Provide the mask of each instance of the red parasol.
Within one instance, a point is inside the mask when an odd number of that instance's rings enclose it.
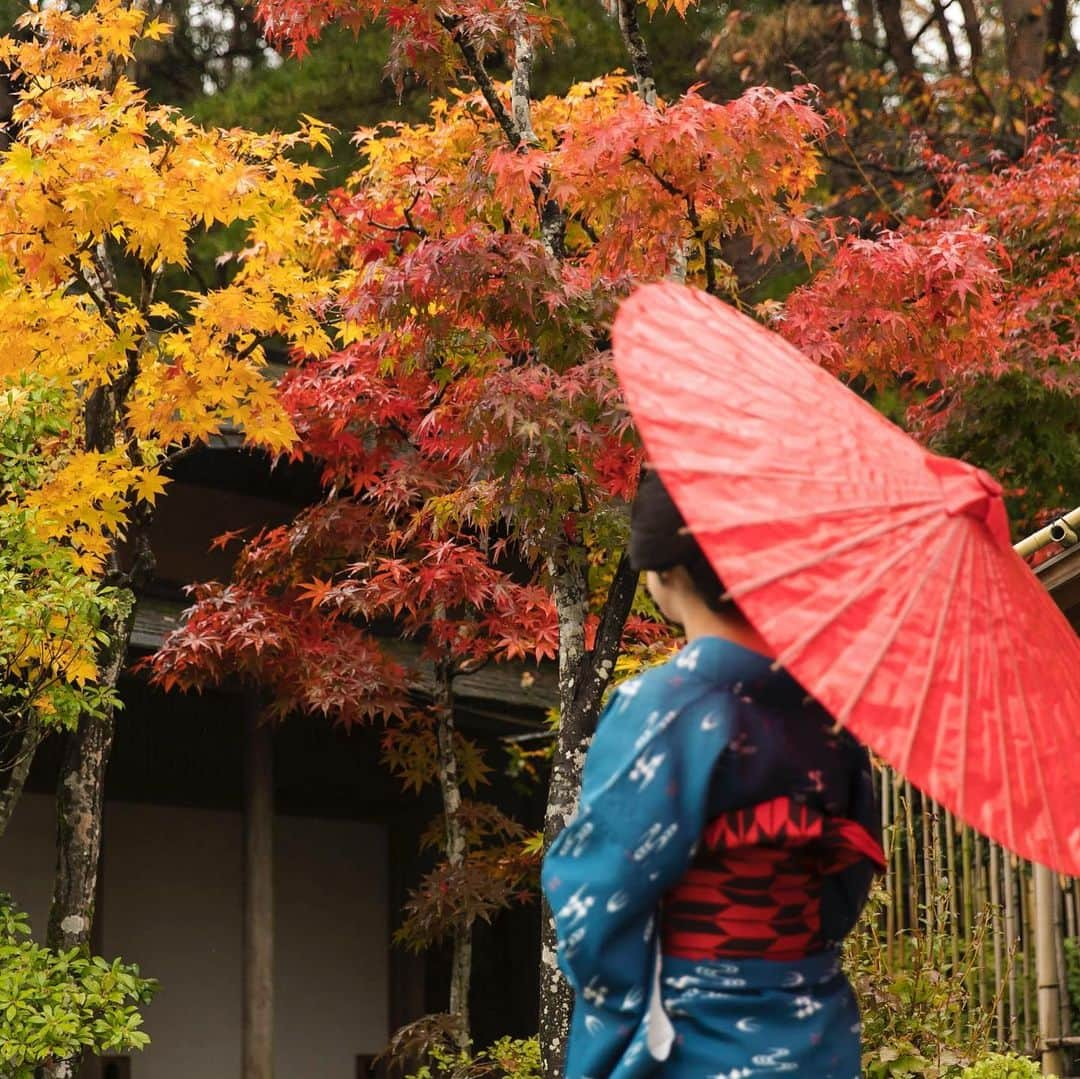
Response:
[[[1070,874],[1080,874],[1080,802],[1075,789],[1080,763],[1080,640],[1012,546],[999,486],[988,474],[960,461],[931,454],[780,337],[701,291],[660,283],[639,289],[622,307],[614,327],[615,365],[647,452],[702,547],[733,597],[783,665],[855,735],[920,788],[964,820],[1019,854]]]

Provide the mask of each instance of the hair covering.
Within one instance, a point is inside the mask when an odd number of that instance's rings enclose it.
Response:
[[[659,572],[681,566],[686,568],[696,589],[711,609],[718,612],[725,610],[730,602],[721,599],[725,589],[697,542],[687,527],[684,517],[674,502],[656,471],[650,470],[643,474],[631,511],[631,527],[628,553],[632,569]]]
[[[685,519],[673,501],[657,472],[649,469],[642,477],[631,510],[631,525],[629,547],[630,562],[633,569],[661,571],[680,565],[688,566],[702,556],[700,548],[686,526]]]

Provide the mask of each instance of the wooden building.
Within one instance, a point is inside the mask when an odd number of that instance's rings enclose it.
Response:
[[[152,1044],[127,1060],[89,1061],[84,1074],[95,1079],[260,1079],[270,1073],[256,1061],[271,1058],[276,1079],[351,1079],[365,1075],[393,1028],[445,1006],[446,965],[438,954],[420,960],[389,945],[404,899],[424,868],[417,841],[437,805],[405,794],[380,763],[377,729],[343,730],[299,716],[270,731],[255,724],[253,701],[238,689],[189,696],[161,693],[139,677],[127,677],[107,781],[103,851],[94,950],[139,964],[162,988],[144,1015]],[[313,476],[298,468],[271,472],[264,461],[224,441],[186,461],[163,501],[154,528],[156,581],[138,606],[132,658],[151,652],[180,618],[183,584],[228,576],[229,555],[209,549],[211,539],[231,529],[284,522],[318,492]],[[473,1008],[477,1039],[535,1031],[539,920],[524,909],[478,930]],[[54,794],[60,746],[56,740],[43,746],[8,832],[0,841],[0,883],[29,913],[37,936],[44,934],[54,866]],[[496,667],[457,681],[458,722],[495,748],[506,733],[536,730],[554,698],[554,678],[547,672],[525,687],[521,669]],[[543,792],[524,793],[506,781],[494,794],[507,809],[538,824]]]

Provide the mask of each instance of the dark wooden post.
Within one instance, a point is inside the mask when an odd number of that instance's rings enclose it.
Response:
[[[246,706],[244,753],[244,930],[243,1079],[273,1079],[273,749],[272,731],[269,723],[260,723],[257,706],[251,701]]]

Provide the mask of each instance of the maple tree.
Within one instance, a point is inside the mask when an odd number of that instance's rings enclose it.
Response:
[[[103,619],[117,616],[121,597],[75,565],[71,548],[51,543],[39,530],[31,503],[48,471],[49,455],[64,435],[64,413],[60,394],[29,371],[0,391],[0,747],[0,773],[7,777],[0,792],[0,836],[6,827],[23,786],[38,742],[49,727],[73,727],[82,714],[99,714],[116,702],[111,687],[96,684],[96,648]]]
[[[139,39],[160,39],[164,25],[113,0],[104,0],[82,15],[54,6],[30,11],[19,21],[20,37],[0,38],[0,60],[10,71],[15,94],[9,141],[0,158],[0,381],[15,394],[30,375],[50,399],[49,453],[38,458],[32,483],[9,504],[23,509],[26,532],[58,562],[90,582],[80,592],[99,614],[87,613],[78,680],[101,690],[101,706],[72,717],[59,787],[59,863],[49,931],[50,945],[67,949],[87,941],[97,866],[103,775],[112,733],[112,692],[124,663],[133,617],[133,593],[151,570],[145,529],[171,457],[231,424],[251,443],[279,453],[295,438],[291,423],[264,373],[266,340],[276,338],[318,356],[331,346],[317,316],[327,285],[305,259],[311,213],[303,198],[315,170],[289,160],[289,150],[326,142],[325,130],[313,122],[294,135],[259,135],[239,130],[203,130],[171,108],[150,105],[122,71]],[[229,229],[237,247],[221,287],[198,293],[167,286],[168,270],[186,266],[193,243],[215,228]]]
[[[676,273],[719,293],[735,281],[719,250],[726,237],[744,234],[765,256],[789,247],[808,257],[819,243],[804,203],[820,172],[814,144],[826,128],[808,93],[757,89],[721,105],[692,90],[672,102],[659,101],[632,4],[622,19],[635,74],[607,76],[574,86],[564,95],[534,98],[530,78],[536,50],[553,31],[549,14],[529,4],[289,3],[260,6],[268,32],[301,52],[332,21],[357,29],[383,19],[391,34],[389,72],[400,79],[407,70],[455,87],[449,99],[434,102],[427,122],[383,124],[356,135],[362,163],[343,188],[329,194],[321,224],[322,268],[336,274],[337,349],[328,356],[303,356],[282,382],[281,397],[300,437],[298,449],[322,461],[331,498],[298,528],[341,558],[334,574],[313,571],[291,544],[259,538],[244,557],[242,575],[232,586],[201,594],[187,626],[158,665],[164,679],[197,680],[240,668],[262,677],[289,707],[336,713],[339,682],[321,673],[348,667],[336,650],[376,613],[349,603],[372,587],[374,567],[395,565],[402,580],[422,579],[423,550],[401,554],[396,543],[453,544],[449,573],[466,583],[478,568],[513,560],[516,578],[558,622],[558,642],[547,627],[541,656],[558,646],[560,718],[546,826],[548,840],[562,828],[576,801],[581,755],[611,676],[635,593],[636,576],[620,556],[626,532],[625,499],[633,492],[641,456],[617,391],[607,351],[609,324],[618,301],[639,281]],[[414,599],[393,614],[419,611],[444,664],[470,660],[475,631],[441,631],[437,606]],[[321,652],[300,664],[307,612],[291,628],[271,627],[261,605],[267,595],[308,599]],[[557,1066],[563,997],[548,955],[544,1039],[549,1070]],[[399,521],[378,543],[389,563],[374,557],[356,515],[365,505]],[[364,707],[394,716],[390,677],[376,658]],[[510,83],[493,80],[486,63],[497,53],[514,59]],[[228,626],[251,615],[249,645],[234,654]],[[498,645],[486,627],[484,649],[537,650],[520,639]],[[259,587],[242,576],[262,559]],[[268,645],[253,643],[265,624]]]
[[[1058,466],[1050,472],[1010,445],[1004,454],[994,445],[1008,439],[1001,430],[987,442],[980,430],[980,413],[1008,388],[1009,396],[1044,415],[1064,408],[1064,431],[1069,431],[1070,404],[1080,387],[1080,305],[1075,286],[1080,267],[1080,237],[1074,208],[1080,195],[1080,152],[1045,134],[1015,164],[1001,158],[989,171],[942,159],[934,162],[942,192],[935,211],[869,237],[848,236],[814,278],[777,309],[780,329],[813,358],[843,377],[855,378],[873,389],[899,393],[914,433],[934,445],[972,457],[999,474],[1010,488],[1014,522],[1020,532],[1034,525],[1039,511],[1057,510],[1075,494],[1066,488],[1079,460],[1074,437],[1070,451],[1067,434],[1050,458]]]

